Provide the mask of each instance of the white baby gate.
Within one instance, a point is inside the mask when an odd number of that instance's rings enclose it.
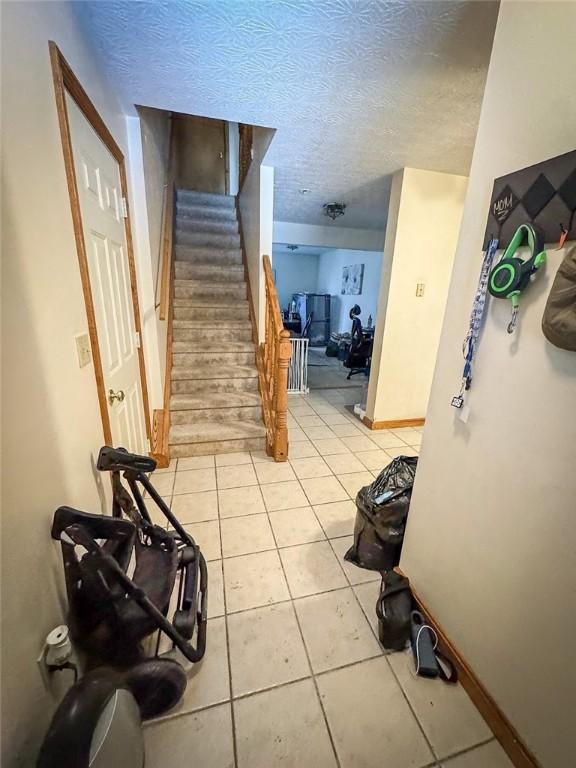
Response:
[[[288,374],[288,393],[309,393],[309,388],[307,384],[308,369],[307,371],[308,359],[308,350],[309,338],[290,338],[292,349],[292,356],[290,362]]]

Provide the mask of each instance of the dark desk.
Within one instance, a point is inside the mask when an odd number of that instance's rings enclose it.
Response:
[[[283,320],[283,324],[285,329],[296,334],[300,335],[302,330],[301,320]]]

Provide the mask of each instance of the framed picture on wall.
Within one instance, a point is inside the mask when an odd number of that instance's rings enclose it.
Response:
[[[364,266],[364,264],[356,264],[343,267],[342,276],[341,294],[351,295],[352,294],[357,295],[362,293]]]

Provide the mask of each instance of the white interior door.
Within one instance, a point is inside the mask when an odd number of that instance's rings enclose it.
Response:
[[[124,447],[132,452],[147,453],[146,434],[133,303],[132,298],[119,165],[70,96],[66,95],[75,170],[89,273],[113,443],[115,447]]]

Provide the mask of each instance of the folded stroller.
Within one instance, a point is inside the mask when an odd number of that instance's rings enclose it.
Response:
[[[51,536],[61,542],[69,607],[68,625],[75,644],[85,652],[87,669],[104,666],[123,671],[141,707],[143,717],[155,715],[175,704],[185,689],[186,679],[182,666],[173,659],[158,657],[160,633],[164,633],[190,662],[199,662],[205,653],[207,617],[207,572],[205,560],[198,546],[157,493],[146,474],[154,471],[156,464],[152,458],[128,453],[123,449],[104,447],[100,450],[97,467],[101,472],[111,472],[113,493],[112,516],[96,515],[63,506],[55,511]],[[167,530],[153,523],[145,503],[141,487],[163,513],[172,529]],[[171,621],[167,616],[175,598],[175,608]],[[129,486],[131,493],[122,484],[121,473]],[[151,652],[156,632],[155,653]]]

